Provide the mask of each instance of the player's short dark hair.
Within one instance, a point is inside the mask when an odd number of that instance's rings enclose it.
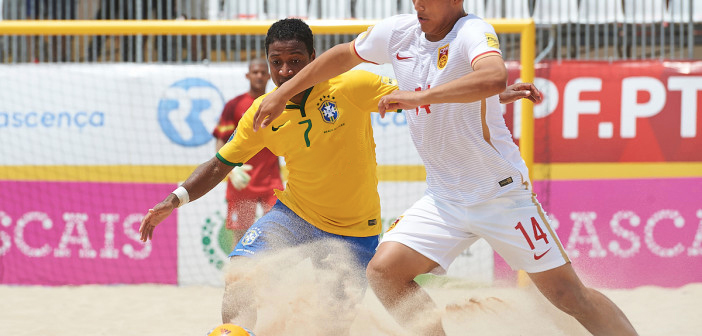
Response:
[[[268,54],[270,44],[277,41],[286,41],[295,40],[304,43],[309,54],[311,56],[314,50],[313,44],[314,40],[312,32],[309,26],[302,20],[294,18],[287,18],[275,22],[269,29],[266,36],[265,43],[266,54]]]

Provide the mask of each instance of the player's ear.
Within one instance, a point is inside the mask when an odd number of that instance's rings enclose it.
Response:
[[[312,54],[311,52],[310,59],[311,61],[315,59],[316,57],[316,50],[313,49]]]

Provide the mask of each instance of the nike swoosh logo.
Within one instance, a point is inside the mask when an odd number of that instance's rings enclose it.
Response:
[[[534,254],[534,260],[538,260],[540,259],[552,249],[550,247],[548,250],[539,255]]]
[[[397,60],[404,60],[412,58],[413,57],[403,57],[399,55],[399,51],[396,55]]]
[[[273,126],[272,127],[272,131],[275,132],[279,129],[284,126],[289,122],[287,120],[286,122],[277,127]]]

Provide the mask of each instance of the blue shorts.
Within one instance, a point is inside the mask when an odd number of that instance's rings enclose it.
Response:
[[[303,219],[278,200],[270,211],[253,224],[246,232],[228,256],[245,256],[249,257],[274,251],[279,248],[291,247],[326,240],[334,240],[342,242],[351,252],[355,257],[357,264],[365,269],[375,252],[379,242],[379,235],[364,237],[357,237],[337,235],[321,230]],[[333,253],[334,251],[322,251],[316,250],[317,256],[323,258],[324,254]]]

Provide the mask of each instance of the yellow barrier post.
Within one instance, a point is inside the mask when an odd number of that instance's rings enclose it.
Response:
[[[522,157],[528,169],[531,182],[534,174],[532,173],[534,160],[534,127],[533,104],[529,99],[522,99],[521,122],[520,128],[521,132],[519,143],[520,151]],[[534,63],[535,53],[535,25],[533,21],[522,28],[521,34],[520,63],[521,67],[520,76],[522,82],[533,82],[535,75]],[[517,276],[517,285],[520,287],[526,287],[530,282],[528,275],[524,270],[519,270]]]

